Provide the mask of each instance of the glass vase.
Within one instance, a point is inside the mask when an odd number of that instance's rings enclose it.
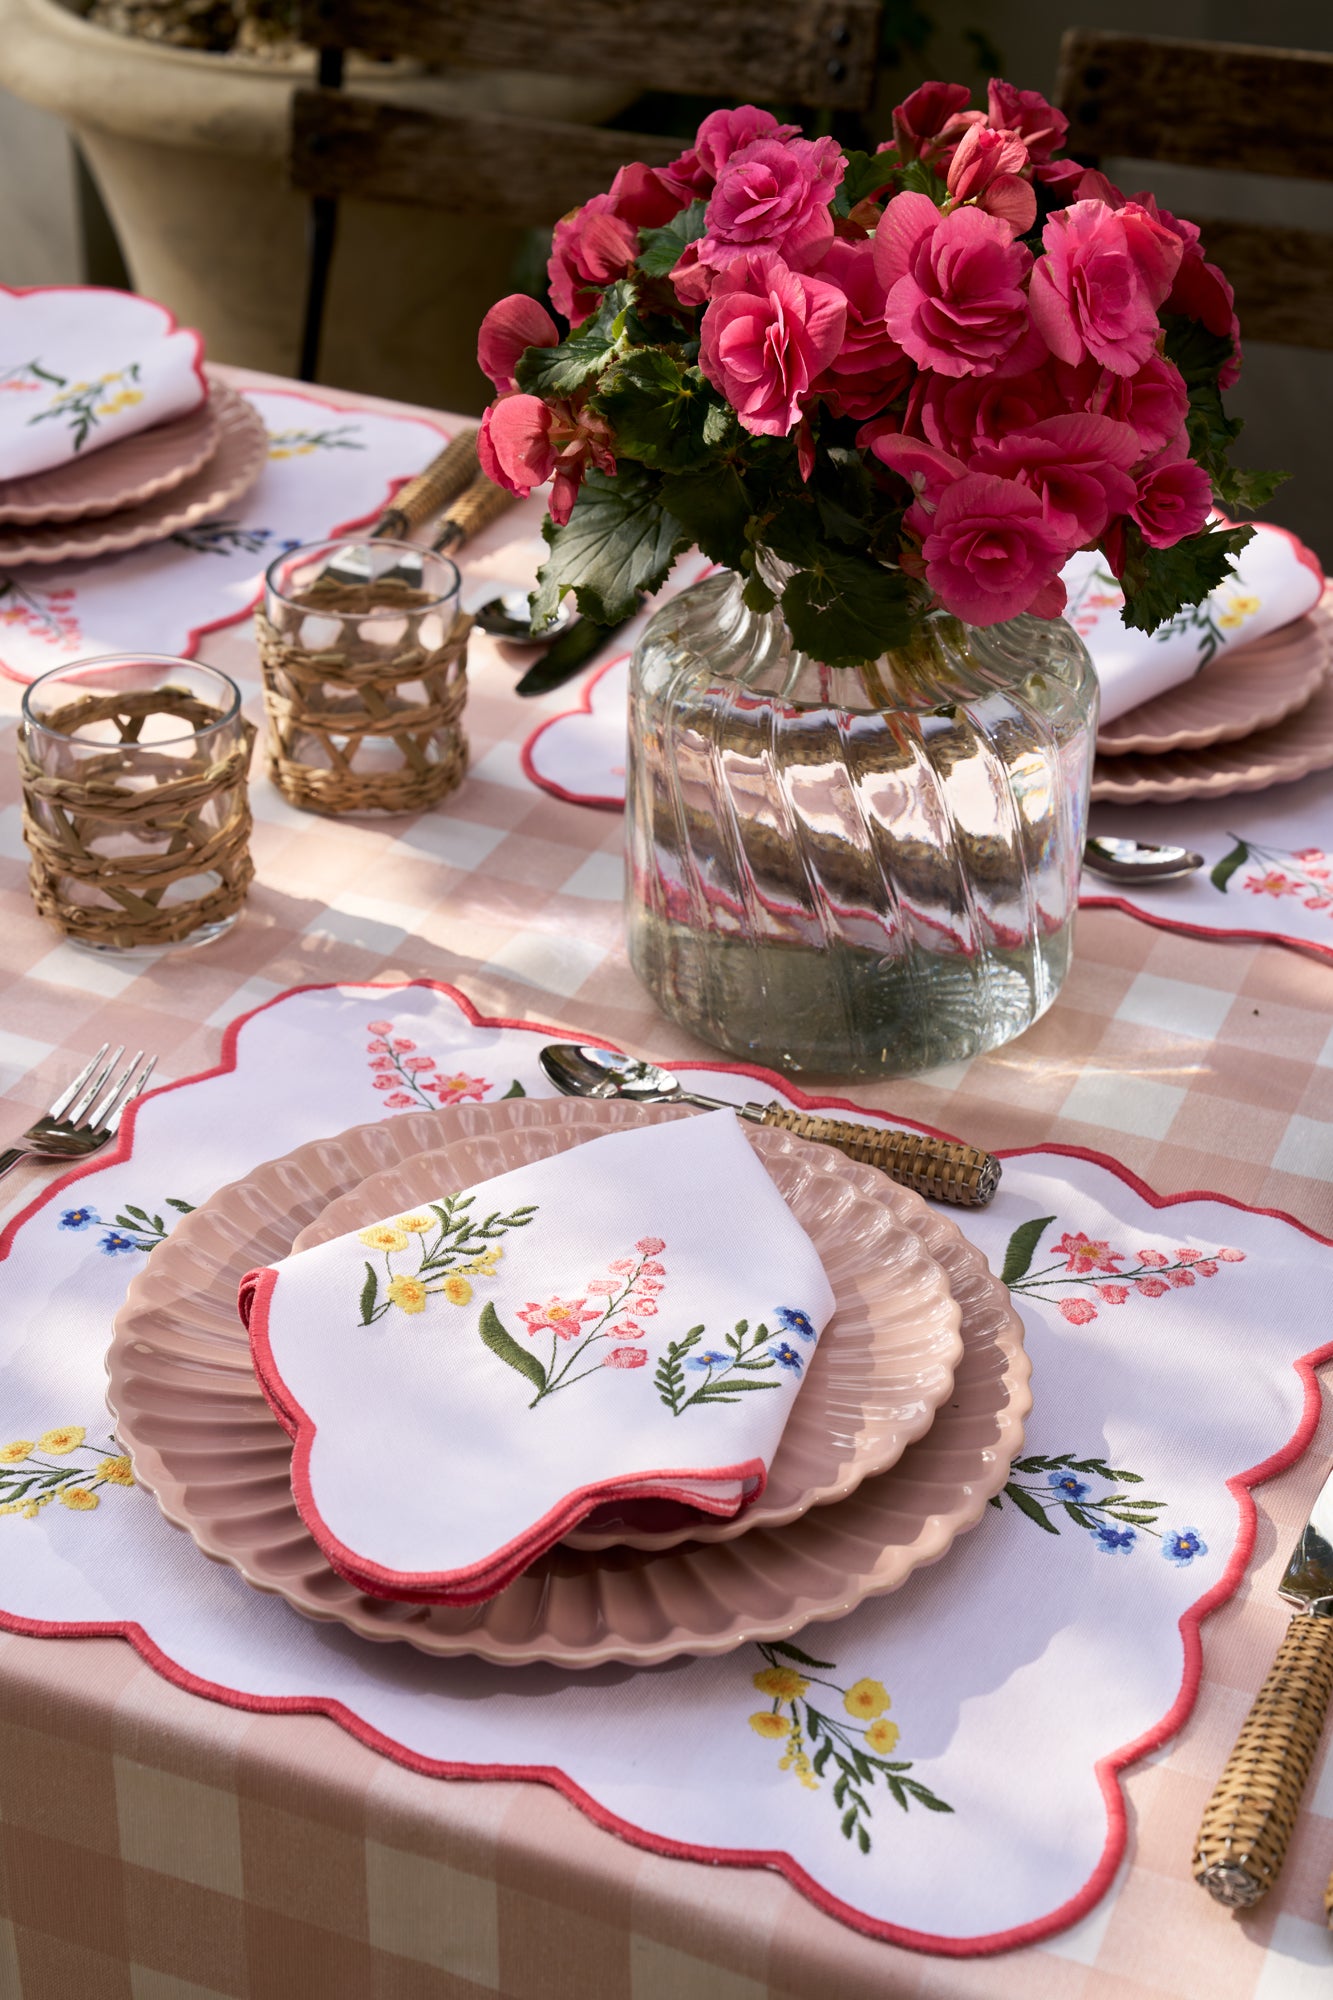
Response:
[[[724,1051],[788,1071],[856,1076],[909,1074],[970,1057],[1016,1037],[1053,1003],[1069,964],[1098,712],[1098,684],[1085,646],[1067,623],[1025,616],[979,631],[942,612],[929,617],[904,647],[860,668],[829,668],[796,649],[779,610],[756,614],[743,603],[741,578],[727,571],[682,592],[653,615],[635,652],[631,674],[627,795],[627,929],[631,964],[666,1014]]]

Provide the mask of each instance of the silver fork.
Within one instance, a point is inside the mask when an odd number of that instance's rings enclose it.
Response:
[[[18,1144],[0,1154],[0,1177],[26,1156],[67,1160],[80,1159],[102,1148],[117,1131],[124,1107],[143,1091],[156,1065],[156,1056],[146,1059],[141,1049],[116,1077],[112,1073],[124,1052],[123,1045],[108,1056],[109,1045],[105,1044],[49,1108],[21,1137]]]

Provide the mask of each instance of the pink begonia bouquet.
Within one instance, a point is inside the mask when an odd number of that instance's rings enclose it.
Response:
[[[1230,467],[1226,454],[1239,428],[1221,406],[1241,360],[1230,285],[1201,249],[1198,228],[1057,154],[1068,121],[1039,95],[993,80],[983,112],[960,84],[925,83],[893,112],[893,139],[872,156],[809,138],[755,106],[714,112],[669,168],[633,164],[556,227],[549,269],[551,302],[570,324],[567,335],[533,298],[507,297],[482,322],[478,359],[500,393],[483,418],[478,447],[486,474],[515,493],[553,480],[535,619],[548,618],[567,589],[594,621],[619,621],[691,545],[744,575],[752,609],[781,608],[796,644],[830,665],[863,661],[905,643],[925,615],[942,609],[975,626],[1063,610],[1062,567],[1074,551],[1097,546],[1124,587],[1126,621],[1148,632],[1216,587],[1252,530],[1213,521],[1213,509],[1263,505],[1277,481]]]

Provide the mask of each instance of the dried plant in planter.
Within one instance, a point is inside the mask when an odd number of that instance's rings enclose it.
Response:
[[[92,0],[85,17],[94,24],[126,36],[209,52],[284,57],[297,51],[294,0]]]

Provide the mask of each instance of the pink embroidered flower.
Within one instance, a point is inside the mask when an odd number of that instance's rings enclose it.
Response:
[[[840,349],[814,386],[835,415],[863,419],[876,415],[908,385],[913,373],[911,362],[885,328],[886,293],[875,269],[873,243],[834,240],[829,246],[816,274],[839,288],[846,300],[846,322]]]
[[[392,1033],[393,1022],[385,1020],[378,1020],[367,1023],[367,1032],[376,1036],[383,1036]]]
[[[992,78],[988,84],[988,120],[991,127],[1021,139],[1032,161],[1044,165],[1064,143],[1068,129],[1068,119],[1036,90],[1020,90],[999,78]]]
[[[516,389],[515,371],[519,360],[529,347],[551,348],[559,344],[560,333],[551,317],[537,301],[525,295],[515,293],[500,301],[487,312],[479,329],[477,358],[480,367],[502,394]]]
[[[407,1093],[399,1092],[386,1097],[384,1101],[386,1107],[395,1109],[408,1108],[412,1106],[415,1100]]]
[[[885,323],[894,340],[922,367],[952,376],[989,372],[1012,355],[1015,371],[1022,365],[1029,327],[1027,301],[1021,287],[1033,260],[1025,247],[1015,242],[1007,223],[970,207],[942,216],[928,196],[908,191],[889,201],[874,237],[876,271],[887,292]],[[1039,341],[1031,358],[1040,359]]]
[[[638,1289],[646,1296],[651,1296],[660,1292],[663,1288],[662,1282],[656,1279],[645,1277],[641,1275],[637,1282]]]
[[[1178,1248],[1176,1252],[1176,1262],[1184,1264],[1194,1264],[1201,1261],[1203,1253],[1197,1249],[1191,1248]]]
[[[388,1090],[394,1087],[397,1080],[394,1074],[390,1073],[375,1074],[372,1078],[372,1087],[378,1090]]]
[[[1220,1248],[1215,1254],[1220,1261],[1229,1262],[1239,1262],[1245,1260],[1246,1253],[1234,1248]]]
[[[644,1279],[653,1278],[661,1278],[666,1275],[665,1268],[661,1263],[650,1257],[646,1257],[641,1266],[641,1275]]]
[[[1104,417],[1067,414],[1043,420],[1027,432],[979,446],[972,461],[974,469],[1015,478],[1041,496],[1043,517],[1070,550],[1097,540],[1113,516],[1121,515],[1136,503],[1136,486],[1128,471],[1140,455],[1138,437],[1131,427]]]
[[[630,1300],[630,1309],[643,1317],[651,1317],[656,1315],[659,1309],[656,1301],[649,1297],[636,1296]]]
[[[1117,1284],[1097,1284],[1094,1288],[1098,1297],[1108,1303],[1116,1305],[1126,1302],[1130,1295],[1128,1286]]]
[[[609,1271],[618,1274],[625,1274],[635,1269],[635,1260],[630,1258],[621,1258],[612,1261],[608,1266]]]
[[[1217,1262],[1212,1260],[1204,1260],[1193,1266],[1195,1271],[1198,1276],[1209,1278],[1217,1274],[1219,1268]]]
[[[817,140],[760,138],[731,155],[721,171],[705,211],[705,233],[699,243],[698,263],[721,272],[747,251],[775,252],[792,269],[808,269],[817,264],[834,236],[830,204],[847,166],[839,144],[829,136]]]
[[[1071,1234],[1067,1232],[1053,1247],[1056,1253],[1066,1257],[1066,1271],[1084,1274],[1097,1270],[1116,1272],[1123,1261],[1123,1253],[1110,1252],[1109,1241],[1090,1238],[1084,1233]]]
[[[1015,235],[1025,234],[1035,222],[1037,211],[1036,197],[1029,180],[1022,177],[1029,164],[1028,148],[1016,135],[977,124],[966,131],[951,160],[947,176],[948,192],[957,204],[974,201],[981,209],[1004,220]]]
[[[1136,1281],[1135,1288],[1140,1294],[1150,1297],[1159,1297],[1165,1295],[1168,1289],[1167,1282],[1160,1278],[1141,1278]]]
[[[414,1051],[417,1046],[413,1040],[400,1038],[393,1041],[392,1048],[400,1054],[404,1054]]]
[[[405,1070],[415,1073],[420,1073],[432,1070],[434,1066],[434,1060],[428,1056],[415,1055],[405,1059],[402,1066]]]
[[[481,1077],[469,1077],[462,1072],[434,1080],[431,1086],[440,1097],[442,1102],[451,1104],[469,1100],[481,1101],[490,1085]]]
[[[1167,1274],[1168,1282],[1172,1287],[1179,1288],[1192,1287],[1196,1281],[1194,1272],[1191,1268],[1172,1270]]]
[[[1185,537],[1200,532],[1207,523],[1213,504],[1211,481],[1207,473],[1189,457],[1185,443],[1170,446],[1138,477],[1136,497],[1129,511],[1148,545],[1167,549]]]
[[[374,1039],[368,1045],[368,1052],[374,1054],[385,1054],[389,1052],[390,1044],[385,1039]],[[386,1027],[385,1032],[389,1032]]]
[[[611,1349],[604,1357],[602,1366],[611,1368],[632,1369],[646,1365],[646,1351],[642,1348],[626,1346],[619,1346]]]
[[[555,1294],[544,1303],[530,1302],[519,1308],[518,1313],[531,1336],[548,1330],[565,1340],[577,1337],[586,1322],[598,1319],[604,1309],[588,1302],[587,1298],[564,1299]]]
[[[930,162],[947,160],[960,139],[970,126],[984,121],[985,113],[969,109],[971,92],[968,86],[928,80],[892,110],[893,144],[903,163],[920,157]]]
[[[621,1323],[617,1330],[617,1337],[630,1340],[646,1338],[646,1331],[630,1319]]]
[[[619,1288],[614,1280],[605,1278],[597,1278],[589,1281],[586,1287],[587,1292],[592,1295],[601,1296],[612,1296]]]
[[[986,627],[1025,612],[1048,618],[1060,615],[1067,597],[1058,573],[1068,553],[1066,544],[1045,521],[1040,500],[1017,481],[970,472],[950,485],[938,502],[932,530],[921,543],[926,578],[945,609],[975,626]]]
[[[1086,353],[1115,374],[1132,375],[1154,352],[1160,329],[1156,313],[1168,294],[1182,255],[1180,241],[1136,203],[1116,211],[1100,202],[1081,200],[1050,216],[1043,230],[1044,255],[1034,267],[1028,300],[1033,321],[1057,359],[1076,365]]]
[[[796,424],[804,398],[840,346],[846,319],[846,298],[833,284],[789,270],[778,256],[765,252],[741,257],[723,274],[701,324],[700,367],[731,404],[744,428],[755,435],[787,435]]]
[[[665,1241],[657,1237],[645,1237],[637,1240],[635,1246],[636,1250],[646,1256],[658,1256],[666,1247]]]
[[[700,124],[693,147],[680,155],[662,172],[694,196],[708,195],[726,163],[734,154],[760,139],[779,141],[798,136],[799,126],[780,124],[772,113],[749,104],[733,109],[722,109],[709,114]]]
[[[556,223],[547,269],[552,304],[576,328],[596,306],[602,288],[629,272],[639,252],[637,229],[617,211],[611,193],[598,194]]]
[[[1058,1308],[1067,1321],[1075,1325],[1085,1325],[1097,1317],[1097,1309],[1089,1301],[1078,1298],[1062,1300]]]
[[[615,472],[610,431],[604,420],[589,411],[578,412],[565,400],[551,405],[533,395],[517,394],[500,398],[484,413],[477,439],[478,460],[488,479],[522,497],[551,478],[554,482],[549,503],[550,516],[559,526],[567,522],[589,463],[610,474]]]
[[[1246,878],[1242,886],[1251,893],[1270,896],[1276,899],[1288,895],[1300,895],[1301,885],[1276,868],[1271,868],[1263,874]]]
[[[396,1067],[393,1057],[389,1055],[384,1055],[372,1059],[369,1066],[372,1072],[379,1071],[396,1072]]]
[[[1155,1249],[1140,1249],[1137,1253],[1139,1264],[1150,1268],[1162,1268],[1171,1260],[1163,1253]]]

